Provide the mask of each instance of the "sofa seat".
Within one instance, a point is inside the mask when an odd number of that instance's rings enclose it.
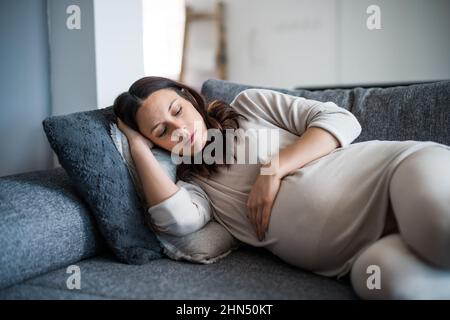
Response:
[[[68,290],[66,281],[70,274],[66,273],[66,268],[61,268],[4,289],[0,293],[0,299],[176,299],[188,300],[195,299],[227,299],[231,300],[242,299],[277,299],[281,300],[304,299],[357,299],[347,278],[336,280],[312,274],[291,266],[263,248],[244,246],[215,263],[207,265],[172,260],[168,258],[161,258],[144,265],[129,265],[117,262],[110,253],[105,252],[98,256],[77,262],[81,272],[81,289]]]

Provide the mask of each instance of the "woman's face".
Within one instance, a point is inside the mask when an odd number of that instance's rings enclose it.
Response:
[[[158,146],[172,152],[172,149],[177,145],[175,152],[181,155],[193,155],[202,150],[207,141],[207,130],[206,125],[201,115],[189,101],[179,96],[174,90],[168,89],[162,89],[154,92],[146,99],[138,110],[136,115],[136,119],[140,132]],[[186,144],[182,144],[183,140]]]

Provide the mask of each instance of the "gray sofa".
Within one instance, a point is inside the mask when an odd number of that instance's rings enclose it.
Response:
[[[347,277],[338,280],[319,276],[289,265],[264,249],[244,246],[215,263],[206,265],[177,261],[164,257],[143,265],[129,265],[118,262],[105,244],[87,205],[76,191],[64,169],[59,168],[0,177],[0,299],[357,299]],[[293,90],[270,88],[326,102],[330,100],[351,111],[361,123],[363,131],[354,143],[369,140],[430,140],[450,145],[450,80],[428,83],[381,88],[358,88],[315,90]],[[208,100],[221,99],[229,102],[241,90],[254,87],[220,80],[210,79],[203,84],[202,91]],[[70,265],[77,265],[81,271],[81,289],[68,289],[66,282],[71,274],[67,272]]]

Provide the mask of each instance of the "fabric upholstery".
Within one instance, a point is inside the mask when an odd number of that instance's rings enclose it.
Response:
[[[104,109],[73,113],[68,115],[47,117],[43,122],[44,129],[51,146],[57,155],[60,163],[70,177],[79,193],[88,204],[95,219],[102,235],[119,260],[126,263],[142,264],[162,257],[162,249],[156,237],[146,224],[144,218],[145,210],[140,203],[133,183],[129,173],[109,134],[109,127],[112,122],[117,122],[111,106]]]
[[[144,265],[130,265],[118,263],[112,256],[100,256],[77,263],[81,271],[80,290],[68,290],[66,284],[68,276],[65,267],[22,283],[0,292],[0,299],[46,299],[60,296],[65,299],[176,299],[184,300],[201,299],[227,299],[231,300],[250,299],[357,299],[347,278],[338,280],[318,276],[288,265],[266,250],[245,246],[213,264],[199,264],[172,260],[167,258],[158,259]]]
[[[88,206],[78,195],[63,168],[59,167],[55,169],[38,171],[0,177],[0,289],[29,278],[93,256],[100,252],[104,245],[103,240],[97,231],[94,220],[90,214]]]

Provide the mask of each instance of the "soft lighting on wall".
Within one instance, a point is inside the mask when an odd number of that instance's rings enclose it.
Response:
[[[144,66],[144,71],[147,76],[153,75],[166,77],[174,79],[178,79],[180,74],[182,57],[185,16],[185,0],[143,0],[143,22]]]

